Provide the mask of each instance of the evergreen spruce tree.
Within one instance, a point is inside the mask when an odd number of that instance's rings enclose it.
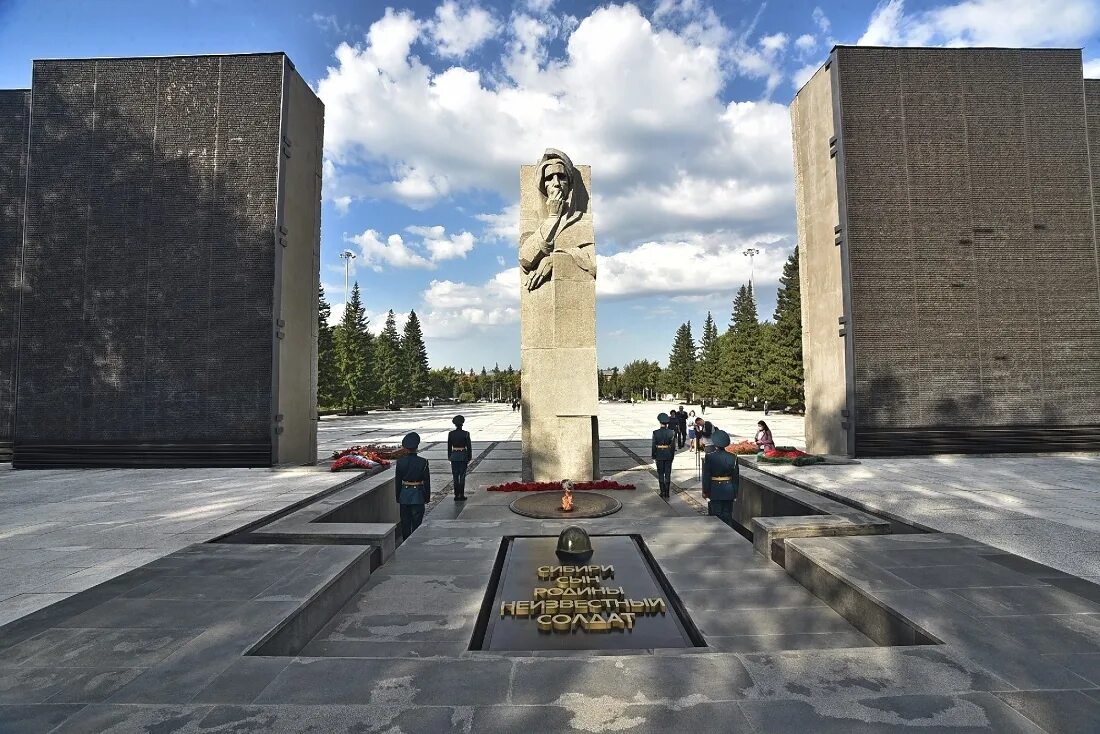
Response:
[[[401,352],[403,368],[407,377],[407,387],[408,397],[413,403],[425,397],[430,387],[428,357],[420,323],[415,311],[411,311],[405,324],[401,340]]]
[[[667,369],[663,371],[661,385],[662,390],[684,398],[689,397],[692,390],[692,379],[696,365],[696,351],[689,321],[680,326],[675,335]]]
[[[347,412],[351,412],[364,407],[373,399],[372,348],[372,338],[368,330],[368,322],[361,301],[359,287],[355,282],[341,322],[333,331],[333,345],[339,385],[339,396]]]
[[[722,346],[723,379],[728,399],[747,405],[755,403],[759,395],[761,346],[760,339],[760,329],[754,295],[751,286],[742,285],[735,299],[730,329]]]
[[[801,309],[798,253],[796,249],[785,263],[777,295],[776,308],[773,317],[774,324],[766,332],[767,338],[763,340],[766,350],[762,367],[762,395],[775,407],[788,406],[801,408],[804,404]]]
[[[330,408],[339,405],[341,397],[340,378],[336,355],[334,328],[328,324],[332,309],[325,299],[323,286],[319,286],[318,293],[318,353],[317,376],[317,405],[322,408]]]
[[[719,379],[721,366],[719,338],[717,327],[710,312],[708,311],[702,334],[697,362],[693,379],[693,387],[699,398],[706,401],[722,396]]]
[[[376,340],[374,353],[379,394],[380,399],[387,404],[400,402],[405,393],[406,381],[402,362],[400,338],[397,331],[394,313],[391,308],[388,312],[383,330]]]

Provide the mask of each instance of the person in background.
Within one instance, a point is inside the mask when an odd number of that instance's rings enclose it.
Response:
[[[704,422],[701,416],[695,418],[693,431],[694,433],[694,441],[693,450],[697,453],[703,450],[704,444],[703,438]]]
[[[712,439],[714,429],[713,424],[709,421],[702,421],[702,449],[705,454],[711,451]]]
[[[701,401],[700,404],[700,415],[705,415],[705,403]]]
[[[696,451],[696,437],[695,416],[695,412],[692,410],[687,421],[687,437],[688,445],[693,453]]]
[[[423,520],[426,505],[431,493],[429,465],[427,460],[417,455],[420,439],[418,433],[412,432],[403,437],[402,446],[411,453],[398,458],[395,467],[395,488],[399,505],[403,538],[407,539]]]
[[[685,446],[687,430],[687,413],[681,404],[675,414],[675,429],[677,441],[677,448],[681,449]]]
[[[758,428],[754,440],[757,445],[759,451],[767,451],[776,449],[772,433],[766,422],[761,420],[757,422]]]
[[[448,459],[451,463],[453,483],[454,502],[466,501],[465,492],[465,483],[467,470],[472,456],[472,447],[470,434],[462,428],[464,421],[464,416],[456,415],[452,420],[456,428],[448,433],[447,442]]]
[[[668,498],[670,493],[672,464],[675,456],[675,447],[676,435],[674,431],[669,428],[670,416],[665,413],[659,413],[658,418],[660,428],[652,432],[651,457],[655,462],[659,483],[660,498]]]
[[[733,508],[739,486],[739,473],[737,457],[723,450],[730,444],[730,436],[724,431],[716,430],[711,438],[716,449],[704,458],[701,476],[703,497],[708,500],[708,514],[719,518],[733,528]]]

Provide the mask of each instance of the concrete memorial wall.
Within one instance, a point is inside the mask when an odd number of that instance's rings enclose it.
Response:
[[[316,460],[315,370],[321,152],[323,108],[283,53],[253,55],[35,61],[33,72],[24,264],[14,449],[14,466],[259,466]]]
[[[22,249],[27,151],[26,143],[30,96],[29,90],[0,90],[0,461],[10,460],[14,416],[17,318],[19,299],[20,264]]]
[[[1100,445],[1100,295],[1080,50],[837,48],[792,103],[798,200],[807,401],[807,437],[810,451],[864,456],[935,453],[1097,449]],[[1093,147],[1091,165],[1100,157]]]

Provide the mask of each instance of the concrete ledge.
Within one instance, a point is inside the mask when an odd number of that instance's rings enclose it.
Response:
[[[298,654],[329,621],[367,582],[374,567],[371,549],[367,547],[364,552],[340,571],[302,603],[293,613],[266,634],[253,646],[246,651],[244,655],[269,656],[290,656]]]
[[[927,644],[939,644],[940,641],[921,627],[862,591],[859,587],[843,574],[816,559],[812,547],[808,548],[799,545],[799,541],[795,540],[785,546],[784,566],[789,574],[861,632],[879,645],[890,646],[901,646]]]
[[[231,541],[245,543],[256,542],[302,544],[361,544],[374,546],[372,569],[386,562],[400,543],[399,530],[400,511],[394,494],[394,471],[390,469],[344,487],[340,490],[265,524],[252,528],[246,533],[233,537]]]
[[[1015,688],[1034,690],[1094,689],[1096,685],[1064,665],[1064,656],[1097,654],[1100,646],[1089,622],[1100,613],[1100,604],[1046,584],[1043,580],[986,559],[986,547],[964,536],[949,534],[790,539],[786,544],[786,571],[870,638],[881,644],[903,645],[941,643],[955,660],[987,670]]]
[[[833,515],[809,515],[800,516],[753,518],[752,523],[753,542],[756,553],[779,564],[784,566],[785,550],[785,540],[789,538],[824,537],[885,534],[889,532],[889,525],[886,521],[856,522],[847,518]]]
[[[891,525],[888,521],[743,465],[740,469],[740,486],[738,498],[734,508],[734,521],[751,534],[756,552],[766,558],[783,565],[784,538],[828,536],[871,535],[891,533]]]

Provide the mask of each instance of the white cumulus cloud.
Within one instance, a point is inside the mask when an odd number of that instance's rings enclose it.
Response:
[[[480,46],[487,40],[495,35],[498,29],[497,23],[490,12],[475,4],[464,7],[452,0],[448,0],[436,8],[434,20],[428,24],[429,32],[436,45],[435,50],[438,55],[445,58],[462,58]]]
[[[796,39],[794,44],[796,49],[802,54],[807,54],[815,50],[818,44],[818,42],[815,36],[811,34],[802,34]]]
[[[518,268],[514,267],[500,272],[483,284],[475,285],[447,280],[433,280],[422,294],[426,309],[422,316],[425,336],[437,338],[460,338],[476,331],[485,331],[494,327],[518,323],[519,317],[519,289],[520,277]]]
[[[429,253],[433,262],[458,258],[463,258],[473,249],[476,239],[470,232],[464,231],[457,234],[447,235],[443,226],[438,225],[429,227],[411,226],[405,230],[423,237],[423,244]]]
[[[407,242],[400,234],[391,234],[386,238],[374,229],[368,229],[360,234],[344,238],[359,247],[359,258],[355,261],[376,271],[382,271],[386,265],[397,268],[417,268],[434,269],[437,262],[465,257],[473,249],[477,238],[468,231],[448,235],[443,225],[429,226],[408,226],[405,232],[420,237],[419,241]]]
[[[677,295],[675,296],[725,299],[751,278],[756,285],[777,283],[785,262],[793,247],[793,240],[779,234],[756,242],[743,242],[727,233],[717,232],[685,240],[668,242],[646,242],[636,247],[606,256],[598,255],[597,295],[602,298],[630,298],[640,293]],[[760,250],[751,261],[743,252],[750,246]]]
[[[399,268],[429,268],[434,267],[431,261],[411,249],[398,234],[391,234],[383,240],[381,234],[372,229],[367,229],[363,233],[349,237],[348,241],[358,245],[363,265],[380,272],[385,264]]]
[[[962,47],[975,46],[1021,47],[1078,44],[1093,37],[1100,25],[1100,11],[1093,0],[971,0],[908,12],[904,0],[888,0],[877,6],[862,37],[856,42],[861,45],[896,45],[907,46],[928,45]]]
[[[518,166],[535,162],[546,146],[565,149],[576,162],[592,164],[598,241],[624,243],[640,238],[669,239],[717,225],[746,237],[792,227],[793,205],[789,119],[785,105],[768,101],[724,103],[720,96],[731,73],[759,77],[770,90],[785,77],[777,62],[790,42],[784,34],[744,35],[742,59],[714,39],[724,35],[702,21],[714,15],[700,3],[679,3],[682,14],[654,24],[633,5],[600,7],[578,22],[558,15],[514,13],[505,31],[505,56],[492,74],[458,65],[436,72],[418,59],[412,47],[426,25],[407,12],[387,11],[360,45],[343,44],[317,89],[326,106],[326,198],[351,206],[361,198],[383,198],[422,208],[475,191],[495,192],[506,202],[503,211],[483,213],[487,237],[514,240]],[[550,54],[554,38],[565,42],[561,56]]]

